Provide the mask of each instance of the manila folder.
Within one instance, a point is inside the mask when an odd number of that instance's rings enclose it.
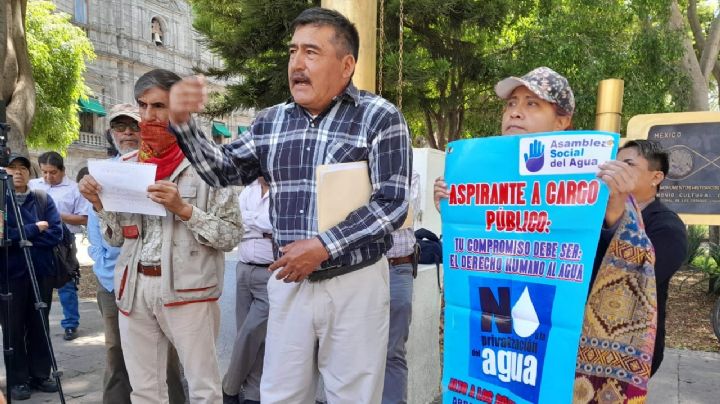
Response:
[[[350,213],[369,203],[372,191],[367,160],[355,162],[320,165],[316,168],[318,232],[322,233],[344,221]]]

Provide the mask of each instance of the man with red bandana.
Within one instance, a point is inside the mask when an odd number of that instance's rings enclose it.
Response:
[[[121,160],[156,164],[156,183],[148,187],[148,197],[166,208],[166,217],[105,211],[98,195],[101,187],[89,174],[80,181],[80,192],[90,201],[98,215],[103,235],[110,245],[123,246],[115,268],[115,291],[119,311],[123,314],[119,319],[122,347],[132,389],[131,399],[134,404],[168,402],[168,393],[165,381],[168,341],[175,345],[188,383],[190,403],[217,403],[222,401],[221,382],[215,347],[220,315],[217,301],[222,291],[224,252],[232,250],[242,238],[242,227],[237,195],[232,188],[213,188],[204,182],[185,158],[174,137],[168,131],[168,97],[171,86],[182,79],[168,70],[156,69],[138,78],[134,90],[140,113],[140,150],[123,156]]]

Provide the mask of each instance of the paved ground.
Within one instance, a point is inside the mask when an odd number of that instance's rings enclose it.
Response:
[[[62,317],[61,306],[57,300],[52,303],[50,319],[51,337],[59,369],[62,373],[62,385],[67,404],[94,404],[103,402],[101,393],[105,360],[103,325],[95,300],[83,299],[80,304],[81,324],[79,330],[79,337],[72,341],[63,341],[63,331],[59,324]],[[221,370],[223,374],[228,365],[235,333],[234,305],[235,291],[234,287],[226,290],[221,300],[221,328],[218,340],[218,354]],[[59,403],[58,393],[47,393],[33,392],[32,398],[24,403],[32,404],[41,403]],[[231,261],[229,252],[226,266],[225,285],[234,285],[235,273],[235,261]],[[0,355],[0,385],[5,392],[6,380],[2,355]]]
[[[62,378],[62,383],[67,403],[71,404],[100,403],[104,363],[104,340],[102,323],[94,300],[84,300],[80,304],[81,316],[80,337],[70,342],[62,340],[62,330],[59,325],[61,317],[60,305],[57,301],[53,304],[50,317],[52,341]],[[651,382],[649,404],[715,404],[720,402],[720,354],[668,349],[661,369]],[[234,287],[228,287],[220,300],[222,315],[220,335],[218,341],[218,353],[222,372],[227,368],[234,337]],[[58,403],[58,394],[34,393],[32,398],[25,403]],[[225,285],[234,285],[235,273],[235,261],[229,261],[226,265]],[[0,385],[5,386],[4,364],[0,364]]]
[[[666,349],[664,360],[657,374],[651,380],[650,385],[649,404],[715,404],[720,402],[720,354],[716,353],[669,349]]]

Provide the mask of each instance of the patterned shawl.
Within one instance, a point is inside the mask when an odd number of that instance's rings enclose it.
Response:
[[[627,204],[625,213],[611,241],[591,290],[585,310],[583,327],[577,359],[573,404],[597,403],[602,404],[637,404],[645,402],[656,333],[657,315],[656,287],[654,271],[655,254],[651,243],[645,232],[639,208],[631,198]]]

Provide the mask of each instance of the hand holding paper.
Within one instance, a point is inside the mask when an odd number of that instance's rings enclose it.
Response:
[[[149,196],[151,200],[160,204],[185,221],[189,219],[192,214],[193,207],[181,198],[176,184],[170,181],[161,180],[148,187]]]
[[[101,187],[97,182],[92,175],[88,174],[82,178],[78,184],[80,193],[91,203],[96,211],[100,211],[103,207],[100,199],[99,194]]]
[[[81,192],[88,194],[90,202],[97,207],[92,199],[92,191],[98,191],[96,187],[91,187],[93,179],[100,186],[98,195],[103,209],[114,212],[136,213],[159,216],[166,216],[165,207],[151,200],[148,195],[148,187],[155,184],[155,173],[157,167],[153,164],[146,164],[130,162],[122,162],[111,160],[88,160],[88,167],[91,176],[86,182],[83,178]]]

